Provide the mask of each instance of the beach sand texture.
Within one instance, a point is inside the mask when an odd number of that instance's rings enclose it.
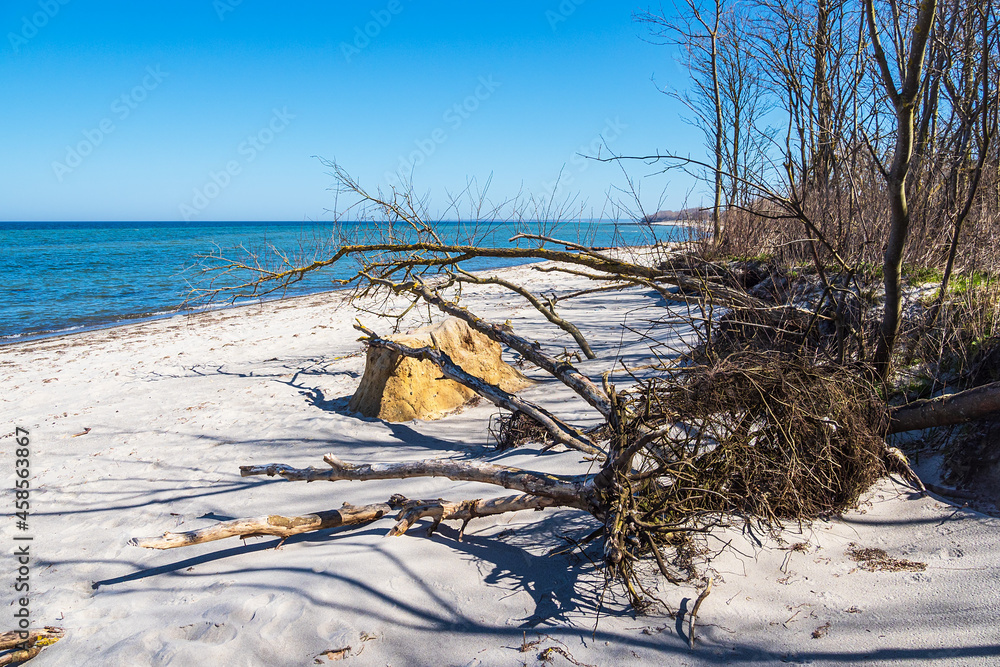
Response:
[[[31,667],[98,665],[311,665],[341,657],[350,665],[535,665],[546,647],[552,664],[626,665],[903,664],[1000,665],[1000,521],[884,481],[840,520],[790,528],[783,542],[719,530],[706,543],[713,551],[731,545],[710,563],[715,586],[699,611],[696,648],[688,649],[686,617],[638,616],[609,592],[595,632],[595,614],[603,576],[584,554],[545,556],[566,535],[579,540],[597,524],[578,510],[527,512],[473,521],[459,543],[455,524],[427,539],[421,522],[402,538],[386,538],[391,521],[292,537],[278,550],[276,538],[234,539],[163,552],[127,546],[128,538],[206,527],[216,520],[276,513],[296,514],[386,500],[394,492],[413,498],[473,499],[504,495],[504,489],[440,479],[305,484],[239,476],[240,464],[284,463],[297,467],[320,466],[325,453],[360,463],[437,457],[475,457],[552,472],[585,472],[589,465],[574,452],[541,454],[532,446],[498,454],[488,447],[487,424],[497,410],[485,402],[438,421],[391,424],[350,414],[345,407],[363,371],[364,353],[351,324],[357,313],[334,292],[0,347],[2,458],[13,478],[14,425],[30,429],[33,484],[31,602],[34,624],[65,627],[66,638],[41,652]],[[651,338],[675,346],[692,332],[662,320],[670,313],[652,292],[637,290],[589,295],[565,303],[564,312],[588,335],[600,358],[577,365],[596,379],[618,359],[637,367],[649,361]],[[471,310],[548,344],[571,347],[572,340],[496,287],[477,287],[466,294]],[[528,368],[525,373],[539,381],[522,393],[569,419],[595,423],[585,404],[567,389]],[[867,571],[847,554],[852,544],[926,564],[924,571]],[[586,281],[519,268],[503,270],[507,278],[563,293],[587,287]],[[689,610],[699,588],[658,583],[658,595],[674,608]],[[7,554],[15,537],[12,494],[4,494],[11,506],[0,533]],[[380,333],[390,333],[388,323],[363,314],[361,320]],[[13,581],[11,561],[5,558],[4,577]],[[8,616],[0,631],[15,627]]]

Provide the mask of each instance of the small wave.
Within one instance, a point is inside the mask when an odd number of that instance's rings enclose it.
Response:
[[[32,330],[9,334],[0,334],[0,346],[33,341],[129,325],[155,321],[176,316],[224,310],[300,297],[339,291],[350,287],[332,289],[312,290],[267,297],[240,299],[231,303],[216,303],[189,305],[157,311],[120,315],[113,318],[90,318],[84,323],[58,328]]]

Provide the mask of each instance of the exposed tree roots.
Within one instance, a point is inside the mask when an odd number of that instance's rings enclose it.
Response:
[[[544,426],[524,412],[516,411],[495,415],[491,420],[489,432],[496,444],[496,450],[503,451],[518,447],[524,444],[533,442],[545,445],[550,439],[549,434]]]

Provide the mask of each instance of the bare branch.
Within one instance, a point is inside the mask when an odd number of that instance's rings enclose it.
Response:
[[[595,446],[587,435],[560,420],[543,408],[469,374],[451,360],[443,350],[428,347],[412,348],[397,342],[381,338],[371,330],[357,323],[354,327],[367,335],[366,343],[374,347],[379,347],[391,350],[408,357],[429,361],[440,368],[444,376],[471,389],[497,406],[515,412],[522,412],[530,416],[543,426],[548,433],[554,440],[571,448],[589,454],[598,454],[601,450]]]
[[[298,534],[331,528],[372,522],[396,510],[398,506],[385,503],[357,506],[346,504],[341,509],[323,511],[297,516],[271,515],[225,521],[206,528],[183,532],[165,532],[162,536],[130,539],[128,545],[154,549],[167,549],[188,546],[237,536],[243,538],[268,535],[286,538]]]
[[[459,267],[460,276],[455,276],[458,281],[481,285],[486,284],[492,284],[502,286],[509,290],[522,296],[540,313],[549,321],[570,334],[588,359],[593,359],[597,357],[587,340],[574,324],[558,316],[554,307],[554,300],[544,303],[528,290],[509,281],[494,276],[488,277],[479,277],[464,270]]]
[[[323,458],[330,465],[329,469],[310,468],[298,469],[282,464],[240,466],[241,476],[277,475],[291,481],[362,481],[386,479],[403,479],[417,477],[444,477],[457,481],[472,481],[495,485],[557,500],[564,505],[586,509],[591,491],[587,476],[565,476],[531,471],[479,461],[461,461],[442,459],[433,459],[396,463],[372,464],[354,464],[345,462],[330,453]]]

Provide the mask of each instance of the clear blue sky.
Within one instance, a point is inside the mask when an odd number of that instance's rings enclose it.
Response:
[[[67,0],[5,0],[0,11],[0,80],[5,84],[0,113],[5,158],[0,164],[0,220],[325,220],[334,202],[329,175],[315,155],[340,162],[370,190],[390,184],[394,171],[412,169],[417,189],[441,203],[446,189],[460,189],[468,178],[493,178],[491,193],[497,198],[523,190],[544,197],[562,168],[565,182],[560,197],[575,191],[599,213],[610,186],[625,184],[617,166],[583,162],[575,155],[607,139],[615,152],[640,155],[660,149],[701,155],[703,139],[680,120],[678,107],[653,84],[684,86],[684,74],[667,48],[643,42],[644,29],[631,18],[639,3],[599,0],[418,3],[414,0],[367,2],[266,2],[259,0],[177,0],[167,3]],[[679,207],[693,182],[679,174],[650,176],[657,169],[633,165],[630,172],[641,178],[644,205],[655,210],[665,187],[664,207]]]

